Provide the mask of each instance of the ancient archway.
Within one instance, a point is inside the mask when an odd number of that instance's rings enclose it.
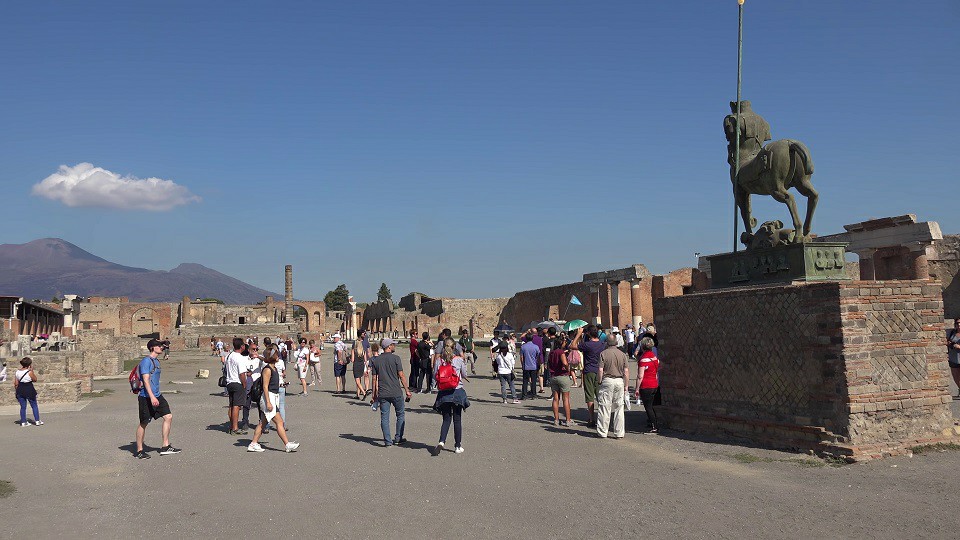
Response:
[[[134,312],[131,318],[131,325],[132,333],[142,338],[159,337],[159,332],[157,331],[155,322],[153,318],[154,310],[150,308],[144,307]]]

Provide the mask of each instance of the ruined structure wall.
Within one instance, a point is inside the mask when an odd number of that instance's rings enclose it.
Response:
[[[545,319],[551,306],[557,306],[561,318],[568,320],[580,319],[590,321],[589,304],[590,293],[587,286],[581,282],[518,292],[506,302],[501,314],[500,320],[507,323],[517,329],[528,323]],[[579,306],[570,304],[571,295],[576,295],[583,305]]]
[[[873,457],[941,439],[952,424],[947,387],[948,373],[942,343],[940,284],[927,281],[857,281],[816,283],[711,291],[655,301],[661,355],[667,368],[662,376],[664,411],[670,425],[683,431],[729,436],[777,447],[811,449],[861,457]]]
[[[949,319],[960,318],[960,235],[944,235],[942,240],[935,244],[936,256],[929,260],[930,275],[942,284],[942,298],[944,306],[944,317]]]

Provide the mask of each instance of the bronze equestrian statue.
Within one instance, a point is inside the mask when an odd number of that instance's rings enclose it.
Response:
[[[811,223],[818,199],[818,194],[811,182],[814,167],[810,152],[802,142],[788,139],[776,140],[764,146],[763,142],[771,140],[770,126],[761,116],[752,111],[750,101],[741,101],[739,152],[739,172],[734,176],[736,170],[734,160],[737,102],[730,102],[732,113],[724,118],[724,129],[728,145],[728,162],[730,166],[736,204],[740,211],[746,231],[741,235],[741,242],[749,247],[757,247],[754,237],[753,230],[757,223],[751,212],[750,194],[769,195],[788,206],[794,225],[794,230],[782,230],[778,236],[784,238],[784,242],[801,243],[810,240]],[[794,197],[788,191],[792,187],[807,198],[806,218],[801,225]]]

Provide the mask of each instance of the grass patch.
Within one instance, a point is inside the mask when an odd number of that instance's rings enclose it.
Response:
[[[830,459],[802,458],[798,457],[778,459],[774,458],[757,456],[749,453],[739,453],[730,455],[733,459],[743,464],[762,463],[774,463],[774,462],[795,464],[800,467],[813,468],[819,468],[827,465],[834,466],[845,465],[846,462],[838,458]]]
[[[911,448],[912,452],[916,454],[939,452],[953,451],[960,450],[960,444],[952,443],[938,443],[934,444],[915,446]]]
[[[12,482],[0,480],[0,498],[4,498],[8,497],[13,494],[16,490],[16,489]]]
[[[81,398],[96,398],[106,396],[114,393],[114,389],[102,389],[102,390],[85,393],[81,394]]]

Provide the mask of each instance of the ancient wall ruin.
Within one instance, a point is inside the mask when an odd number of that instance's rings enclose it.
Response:
[[[944,306],[944,316],[949,319],[960,318],[960,235],[944,235],[942,239],[935,244],[936,255],[929,260],[930,275],[942,284],[942,298]]]

